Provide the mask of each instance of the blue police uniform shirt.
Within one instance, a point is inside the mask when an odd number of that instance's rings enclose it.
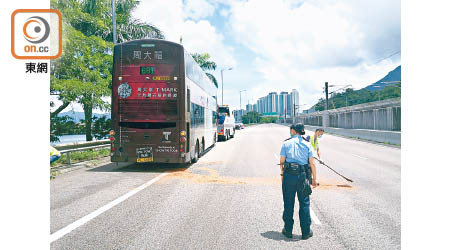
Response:
[[[284,142],[281,148],[280,155],[286,157],[286,162],[291,163],[297,163],[303,165],[307,164],[309,163],[308,159],[313,157],[313,151],[311,147],[310,143],[306,142],[300,135],[294,135],[292,138]]]

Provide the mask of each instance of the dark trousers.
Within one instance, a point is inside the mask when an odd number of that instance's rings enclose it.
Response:
[[[287,232],[292,232],[294,222],[293,217],[295,199],[296,193],[298,198],[300,208],[299,211],[300,224],[302,235],[308,235],[310,232],[311,219],[310,214],[310,201],[309,196],[303,196],[302,192],[303,184],[307,175],[303,172],[299,175],[294,175],[290,174],[286,171],[284,171],[282,185],[284,206],[283,219],[285,224],[284,227]]]

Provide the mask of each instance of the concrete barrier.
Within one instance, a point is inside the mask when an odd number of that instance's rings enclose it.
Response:
[[[394,98],[375,102],[361,104],[324,111],[318,111],[313,113],[301,114],[295,117],[295,121],[306,125],[328,127],[340,129],[371,130],[394,131],[401,131],[401,98]],[[361,132],[358,134],[363,134],[366,132]]]
[[[337,128],[325,127],[324,130],[325,132],[344,136],[351,137],[378,142],[384,143],[397,144],[401,145],[401,132],[393,131],[374,130],[364,129],[349,129]],[[305,125],[305,129],[308,130],[314,131],[318,128],[322,128],[322,127],[313,126]]]

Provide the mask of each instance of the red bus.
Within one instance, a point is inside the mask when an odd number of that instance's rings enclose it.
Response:
[[[164,40],[150,39],[142,39],[114,45],[111,114],[112,125],[111,138],[111,162],[132,162],[181,163],[196,162],[205,150],[216,143],[217,133],[217,87],[206,75],[182,45]]]

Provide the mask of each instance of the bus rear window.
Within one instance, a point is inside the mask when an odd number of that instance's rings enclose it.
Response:
[[[176,127],[176,123],[174,122],[120,122],[119,125],[121,127],[131,128],[140,129],[157,129],[170,128],[174,128]]]

